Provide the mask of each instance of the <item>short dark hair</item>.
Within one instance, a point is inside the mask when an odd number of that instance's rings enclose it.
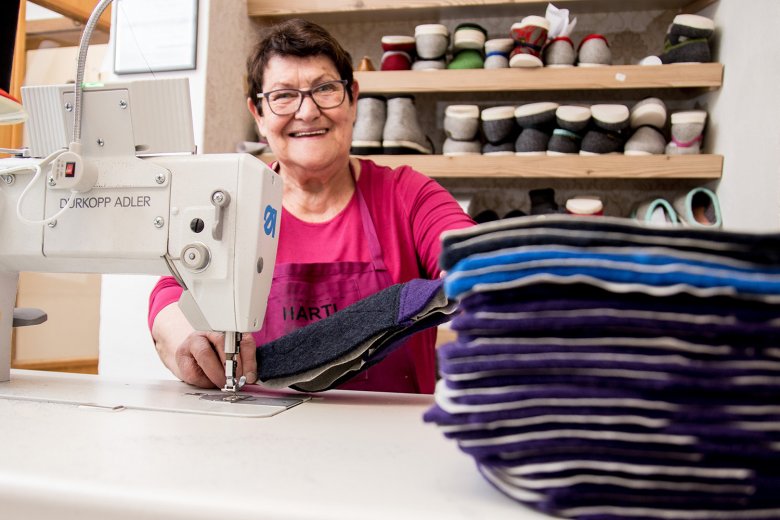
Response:
[[[256,94],[263,92],[262,87],[264,70],[272,57],[279,56],[307,57],[322,56],[329,58],[333,63],[341,79],[347,79],[347,93],[351,104],[353,100],[351,88],[353,81],[353,72],[351,56],[326,29],[316,24],[296,17],[271,26],[255,47],[247,62],[248,95],[260,109],[260,104]]]

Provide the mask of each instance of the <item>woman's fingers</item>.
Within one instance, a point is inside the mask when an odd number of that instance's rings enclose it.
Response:
[[[205,388],[210,388],[216,386],[220,388],[224,386],[226,381],[225,366],[224,333],[210,332],[195,332],[189,335],[185,341],[176,351],[176,360],[182,380],[188,383]],[[237,359],[236,378],[245,376],[247,383],[251,384],[257,381],[257,367],[255,353],[256,348],[254,340],[251,334],[244,334],[240,343],[240,352]]]
[[[243,335],[240,345],[240,360],[241,374],[245,376],[247,384],[254,384],[257,380],[256,345],[253,336],[249,333],[243,334]]]

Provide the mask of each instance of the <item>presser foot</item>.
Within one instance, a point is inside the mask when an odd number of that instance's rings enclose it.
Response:
[[[240,390],[244,386],[246,382],[246,376],[242,376],[236,381],[235,377],[228,377],[226,381],[225,385],[221,390],[224,392],[231,392],[234,394]]]

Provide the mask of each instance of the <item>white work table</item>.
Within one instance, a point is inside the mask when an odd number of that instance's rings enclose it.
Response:
[[[0,518],[110,520],[251,518],[256,519],[489,519],[538,520],[550,518],[525,508],[497,491],[478,473],[474,461],[430,424],[424,423],[421,416],[433,401],[432,396],[336,391],[313,395],[313,399],[270,417],[239,417],[64,404],[69,398],[116,393],[121,402],[123,388],[143,392],[146,400],[164,402],[171,393],[184,395],[199,390],[175,381],[119,383],[93,376],[12,370],[11,381],[0,383]],[[63,403],[48,402],[42,397],[54,395]],[[252,406],[233,403],[218,403],[222,406]]]

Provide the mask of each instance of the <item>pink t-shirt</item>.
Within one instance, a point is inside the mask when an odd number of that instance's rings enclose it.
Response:
[[[438,260],[441,249],[440,234],[447,230],[464,228],[474,224],[449,193],[434,180],[408,167],[390,168],[377,165],[372,161],[360,160],[361,170],[357,185],[366,202],[377,233],[384,260],[393,283],[401,283],[416,278],[434,279],[440,275]],[[347,206],[331,220],[321,223],[304,222],[283,209],[278,244],[277,263],[317,263],[335,261],[369,261],[370,256],[357,202],[354,195]],[[150,330],[158,311],[179,299],[182,289],[172,277],[162,277],[150,294],[148,321]],[[424,335],[431,350],[435,341],[435,329]]]

